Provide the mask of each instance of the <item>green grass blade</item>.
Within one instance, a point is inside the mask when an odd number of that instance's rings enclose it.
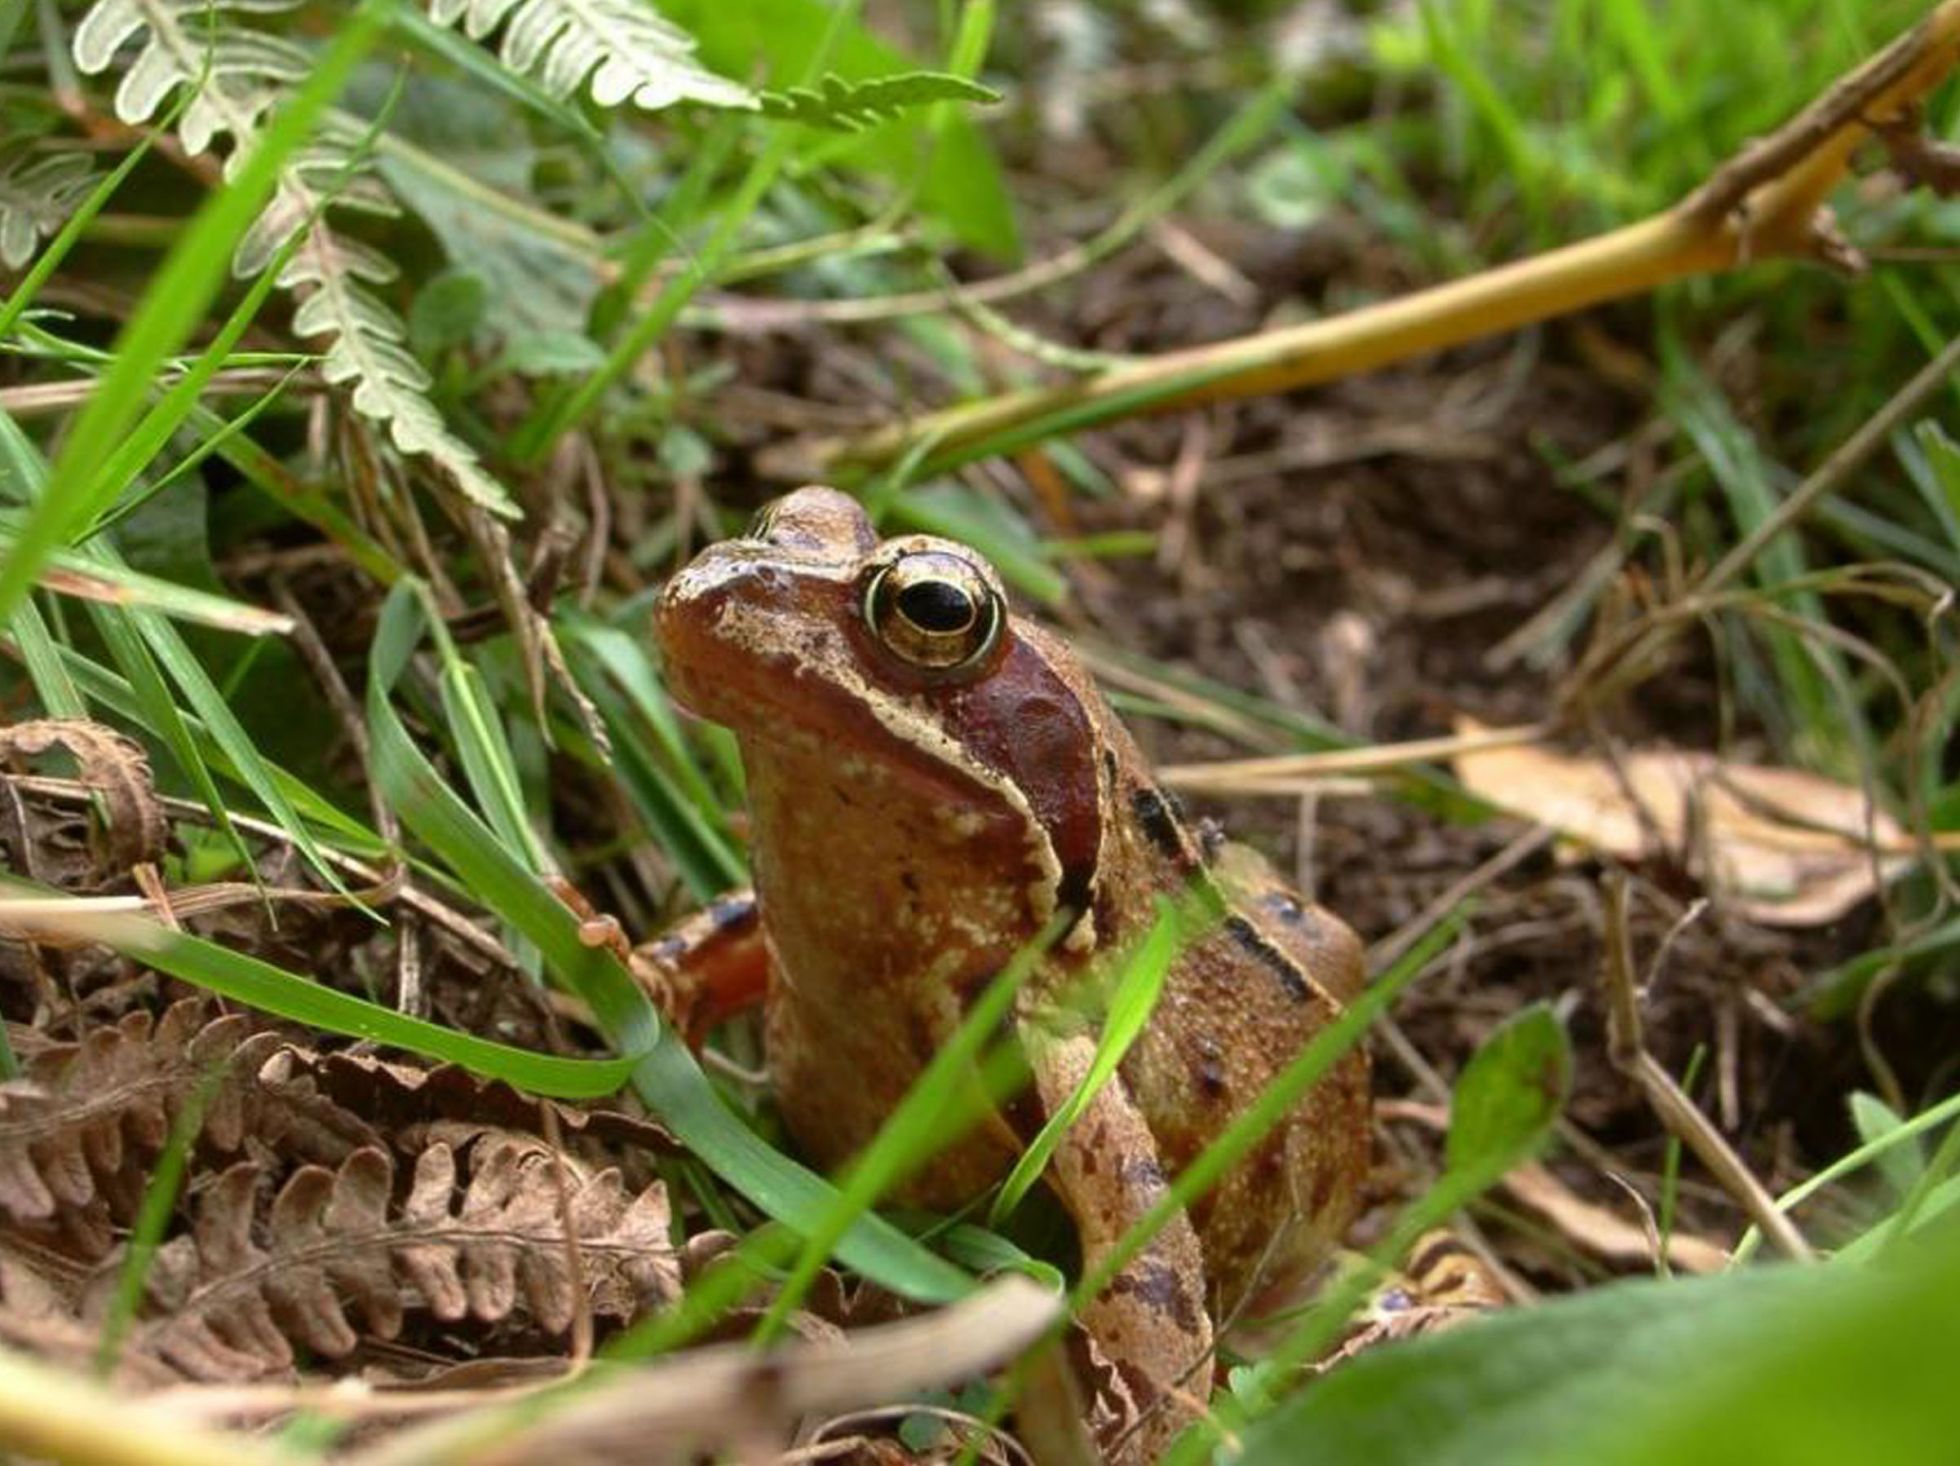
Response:
[[[338,875],[272,773],[271,768],[231,708],[230,701],[205,670],[174,625],[155,611],[137,610],[129,613],[137,632],[182,693],[239,778],[252,791],[266,811],[331,888],[344,891]]]
[[[49,486],[24,525],[15,551],[0,568],[0,623],[5,621],[37,576],[47,555],[108,506],[106,501],[89,496],[103,465],[134,423],[162,363],[182,346],[227,278],[234,249],[270,199],[280,169],[307,138],[316,120],[378,38],[389,6],[386,0],[365,0],[349,16],[308,77],[270,119],[259,140],[228,183],[201,206],[157,271],[137,310],[116,340],[112,363],[72,425],[49,477]]]
[[[285,267],[306,236],[310,222],[286,241],[261,271],[204,350],[123,437],[82,492],[84,500],[112,515],[117,500],[165,447],[195,409],[208,383],[227,363],[234,348],[255,319]],[[85,533],[93,534],[106,525],[100,517]]]
[[[642,1055],[631,1052],[605,1059],[576,1059],[543,1054],[458,1031],[322,985],[302,975],[139,916],[79,911],[62,925],[150,967],[257,1010],[318,1029],[404,1050],[438,1062],[452,1063],[533,1094],[565,1099],[589,1099],[615,1093],[625,1084]]]
[[[291,807],[299,812],[317,834],[348,854],[364,858],[387,856],[389,848],[379,835],[292,773],[269,761],[262,761],[265,773]],[[59,648],[64,668],[88,700],[113,712],[133,725],[146,726],[145,704],[128,680],[71,648]],[[199,758],[221,775],[240,783],[244,782],[203,723],[194,717],[180,716]]]
[[[1204,1194],[1259,1143],[1349,1049],[1359,1042],[1370,1025],[1455,937],[1472,909],[1468,902],[1453,908],[1386,972],[1373,979],[1360,996],[1331,1024],[1315,1036],[1301,1053],[1173,1181],[1164,1194],[1115,1245],[1096,1268],[1086,1273],[1074,1293],[1074,1311],[1079,1313],[1148,1243],[1169,1219]]]
[[[109,1307],[100,1327],[94,1363],[97,1376],[111,1378],[121,1354],[122,1342],[140,1307],[150,1272],[182,1190],[192,1146],[201,1130],[206,1106],[225,1076],[229,1055],[215,1063],[199,1082],[172,1121],[164,1146],[151,1170],[128,1241]]]
[[[11,632],[43,710],[49,717],[75,719],[88,717],[87,703],[63,663],[60,651],[38,607],[28,599],[14,613]]]
[[[683,1043],[661,1024],[648,998],[611,952],[581,942],[576,917],[532,873],[522,867],[445,783],[415,746],[394,711],[388,696],[421,634],[425,614],[410,582],[402,582],[385,601],[370,661],[367,707],[375,781],[404,822],[481,902],[535,944],[553,976],[585,1001],[616,1048],[641,1055],[631,1080],[643,1100],[717,1175],[767,1213],[806,1235],[815,1230],[837,1201],[836,1188],[765,1144],[723,1102]],[[971,1287],[967,1276],[878,1217],[859,1217],[837,1245],[837,1254],[860,1272],[908,1296],[934,1302],[961,1296]]]
[[[442,659],[440,695],[452,740],[477,804],[507,849],[520,854],[526,866],[535,873],[546,874],[548,862],[528,819],[513,754],[478,670],[463,660],[447,636],[437,636]]]
[[[87,609],[108,652],[126,677],[134,712],[133,722],[159,741],[188,780],[245,869],[256,879],[256,865],[250,849],[231,819],[230,809],[216,782],[200,742],[194,737],[147,642],[138,632],[129,613],[91,603]]]
[[[585,657],[573,654],[574,671],[598,711],[612,741],[612,774],[618,779],[637,813],[658,841],[693,896],[704,903],[747,880],[745,864],[723,834],[664,765],[652,758],[644,733],[645,723],[622,694],[603,678],[585,676],[581,665]]]
[[[69,583],[48,585],[49,593],[74,597],[100,604],[149,609],[169,617],[253,636],[285,632],[291,628],[290,618],[227,597],[154,577],[115,563],[58,550],[49,559],[49,566],[66,574]],[[11,552],[14,537],[10,528],[0,524],[0,556]]]
[[[911,1171],[958,1138],[990,1108],[1026,1079],[1026,1062],[1018,1044],[1009,1041],[984,1062],[982,1052],[1007,1020],[1017,995],[1073,918],[1072,913],[1057,917],[998,973],[968,1010],[950,1038],[942,1044],[841,1181],[835,1203],[817,1227],[806,1236],[803,1250],[755,1331],[756,1342],[768,1342],[781,1334],[843,1232]]]
[[[1682,344],[1671,334],[1663,338],[1664,383],[1663,398],[1667,411],[1698,452],[1723,495],[1738,528],[1747,536],[1774,515],[1781,499],[1772,483],[1772,467],[1749,430],[1735,416],[1726,400],[1690,360]],[[1759,700],[1758,710],[1783,733],[1801,761],[1838,772],[1846,768],[1852,749],[1870,742],[1869,736],[1844,738],[1846,711],[1830,691],[1831,685],[1847,686],[1850,680],[1836,647],[1818,640],[1810,646],[1793,630],[1765,625],[1761,634],[1774,666],[1780,697]],[[1757,583],[1768,590],[1803,580],[1807,568],[1803,547],[1794,532],[1784,532],[1765,546],[1755,565]],[[1802,592],[1789,600],[1792,611],[1807,622],[1828,623],[1822,602],[1814,593]],[[1812,652],[1829,666],[1829,676],[1812,661]]]
[[[1233,1439],[1248,1420],[1269,1411],[1276,1402],[1270,1386],[1292,1379],[1335,1338],[1387,1270],[1404,1257],[1424,1233],[1433,1230],[1542,1148],[1564,1106],[1572,1069],[1570,1042],[1548,1006],[1540,1003],[1511,1016],[1472,1056],[1458,1080],[1452,1098],[1447,1167],[1437,1182],[1405,1209],[1371,1254],[1368,1266],[1349,1270],[1261,1360],[1256,1371],[1212,1419],[1186,1433],[1167,1458],[1169,1464],[1201,1461],[1216,1439]]]
[[[128,494],[98,518],[92,532],[99,533],[109,530],[191,472],[212,455],[222,453],[264,413],[279,401],[308,364],[300,363],[289,368],[283,377],[250,403],[235,418],[219,419],[222,425],[199,436],[195,446],[139,491]],[[187,411],[187,417],[203,427],[202,418],[213,415],[195,403]]]
[[[1000,1188],[990,1211],[990,1223],[997,1226],[1013,1211],[1046,1168],[1063,1134],[1075,1123],[1090,1100],[1111,1080],[1125,1055],[1144,1030],[1159,999],[1170,968],[1184,941],[1174,905],[1160,896],[1156,920],[1136,951],[1125,964],[1112,997],[1088,1073],[1066,1103],[1044,1123]]]

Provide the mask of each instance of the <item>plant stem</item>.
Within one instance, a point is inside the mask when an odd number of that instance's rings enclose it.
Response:
[[[1777,133],[1746,145],[1680,203],[1656,215],[1597,237],[1335,317],[1163,355],[1058,386],[1012,392],[850,439],[789,445],[764,467],[787,477],[856,477],[898,461],[922,441],[931,445],[917,469],[929,473],[1068,431],[1146,411],[1162,411],[1316,385],[1659,287],[1676,280],[1780,257],[1818,259],[1852,269],[1860,262],[1838,234],[1823,201],[1844,175],[1850,157],[1884,122],[1906,115],[1960,62],[1960,0],[1944,0],[1926,20],[1836,82]]]

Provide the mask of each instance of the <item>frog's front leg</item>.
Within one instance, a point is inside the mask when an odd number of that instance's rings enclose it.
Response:
[[[1194,1417],[1210,1393],[1213,1341],[1200,1243],[1188,1217],[1179,1210],[1086,1308],[1081,1320],[1108,1360],[1123,1373],[1148,1416],[1126,1452],[1127,1459],[1154,1460]],[[1091,1098],[1058,1145],[1047,1176],[1076,1224],[1085,1272],[1094,1270],[1145,1213],[1162,1199],[1169,1186],[1152,1133],[1118,1074]],[[1088,1074],[1096,1045],[1091,1034],[1059,1036],[1024,1022],[1021,1029],[1044,1113],[1058,1113]]]
[[[715,1025],[760,1003],[767,992],[770,958],[756,896],[752,890],[743,889],[724,894],[665,932],[661,937],[632,949],[630,967],[659,1009],[693,1047],[698,1048]]]

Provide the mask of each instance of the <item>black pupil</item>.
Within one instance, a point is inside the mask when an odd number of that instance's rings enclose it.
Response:
[[[903,586],[897,593],[896,606],[907,620],[923,631],[934,633],[955,633],[966,629],[974,620],[974,607],[967,593],[955,584],[942,580],[921,580]]]

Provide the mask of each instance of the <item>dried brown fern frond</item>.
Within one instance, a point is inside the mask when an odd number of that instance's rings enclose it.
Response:
[[[607,1147],[624,1147],[664,1155],[682,1155],[682,1148],[666,1129],[649,1118],[619,1110],[581,1107],[528,1095],[499,1080],[486,1078],[454,1065],[425,1066],[389,1060],[366,1052],[317,1053],[289,1046],[268,1062],[260,1078],[286,1086],[296,1098],[311,1093],[354,1112],[396,1140],[398,1149],[420,1150],[419,1128],[448,1120],[544,1136],[553,1122],[566,1142],[582,1136]]]
[[[104,1195],[124,1215],[140,1192],[142,1163],[160,1151],[174,1118],[200,1087],[216,1076],[204,1108],[199,1142],[222,1153],[235,1153],[251,1135],[277,1151],[307,1159],[337,1161],[361,1147],[379,1143],[374,1131],[350,1112],[322,1097],[259,1082],[259,1069],[284,1044],[279,1034],[257,1030],[256,1020],[238,1014],[215,1017],[208,1002],[190,998],[171,1007],[159,1021],[140,1011],[88,1034],[78,1043],[52,1046],[30,1056],[24,1076],[0,1085],[0,1214],[20,1221],[45,1221],[60,1211],[83,1209]]]
[[[26,1350],[42,1358],[81,1369],[94,1366],[101,1341],[100,1321],[83,1317],[81,1309],[87,1277],[70,1262],[23,1246],[0,1241],[0,1342]],[[113,1377],[117,1386],[148,1388],[179,1382],[182,1374],[157,1360],[126,1355],[118,1361]]]
[[[427,1146],[435,1126],[454,1121],[543,1136],[553,1124],[567,1138],[587,1141],[593,1154],[627,1149],[674,1155],[679,1148],[663,1128],[642,1116],[541,1100],[453,1066],[427,1067],[351,1052],[321,1053],[264,1028],[261,1020],[245,1014],[218,1015],[210,1001],[193,998],[175,1004],[158,1020],[139,1010],[73,1044],[24,1044],[25,1073],[0,1085],[0,1217],[37,1222],[84,1209],[106,1195],[116,1216],[127,1216],[141,1187],[143,1165],[156,1154],[185,1103],[210,1080],[196,1144],[206,1154],[235,1155],[250,1141],[264,1157],[335,1165],[362,1148],[389,1148],[411,1156]]]
[[[366,1334],[385,1341],[399,1336],[409,1310],[424,1310],[445,1323],[499,1324],[520,1312],[548,1332],[564,1332],[583,1305],[595,1315],[625,1320],[676,1296],[681,1271],[669,1238],[669,1210],[663,1186],[629,1194],[615,1169],[591,1172],[531,1137],[485,1129],[456,1146],[437,1140],[419,1155],[405,1196],[396,1198],[396,1164],[384,1150],[363,1147],[334,1169],[305,1166],[268,1196],[265,1168],[247,1160],[222,1172],[200,1197],[193,1233],[164,1245],[149,1278],[152,1317],[132,1334],[131,1347],[203,1380],[238,1380],[291,1370],[295,1344],[325,1357],[344,1358]],[[575,1239],[580,1272],[575,1282],[568,1239]]]

